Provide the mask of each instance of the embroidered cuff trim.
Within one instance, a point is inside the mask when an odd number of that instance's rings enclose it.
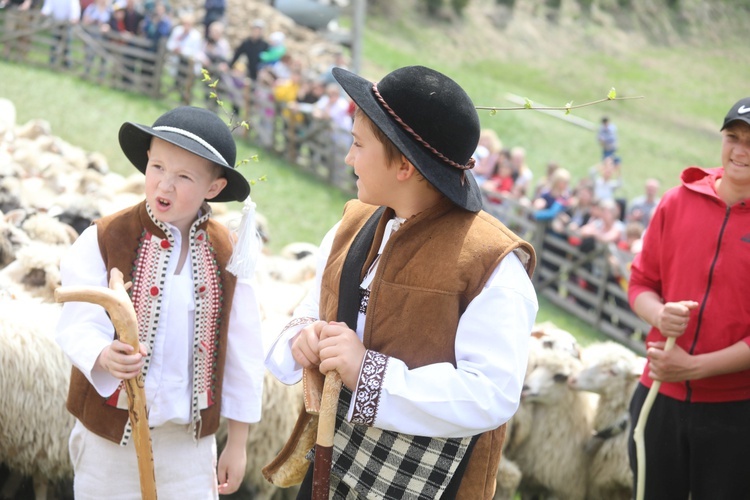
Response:
[[[367,350],[364,358],[361,373],[357,385],[353,411],[351,421],[352,423],[373,426],[376,421],[381,392],[389,357],[385,355],[371,350]]]
[[[296,318],[292,320],[288,323],[282,328],[281,333],[282,335],[286,331],[297,326],[311,324],[319,320],[313,317],[299,317],[301,318]]]

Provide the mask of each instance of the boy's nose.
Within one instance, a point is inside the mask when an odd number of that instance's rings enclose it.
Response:
[[[165,191],[169,191],[173,189],[174,185],[174,183],[173,179],[169,176],[166,176],[160,180],[159,185],[161,189]]]

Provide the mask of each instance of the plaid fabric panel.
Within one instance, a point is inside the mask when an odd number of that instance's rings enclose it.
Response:
[[[366,498],[373,499],[435,499],[441,496],[465,454],[471,438],[434,438],[407,435],[349,423],[346,418],[351,392],[344,387],[338,404],[331,482],[331,498],[340,499]]]

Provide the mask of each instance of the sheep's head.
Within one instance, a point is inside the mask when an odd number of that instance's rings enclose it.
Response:
[[[42,213],[38,213],[31,216],[23,222],[22,228],[28,235],[33,240],[52,245],[70,245],[74,242],[78,235],[75,229],[70,226],[47,214]]]
[[[549,349],[565,350],[571,355],[580,359],[580,347],[576,338],[570,333],[560,328],[549,322],[539,324],[535,324],[530,335],[541,342],[542,347]]]
[[[17,252],[17,260],[20,267],[20,281],[29,293],[46,301],[54,302],[54,290],[61,285],[60,268],[60,260],[67,247],[62,245],[50,245],[37,242],[33,242]]]
[[[534,356],[534,365],[525,379],[522,394],[523,402],[542,404],[555,404],[568,398],[571,391],[568,385],[568,380],[579,373],[582,367],[580,360],[565,351],[550,349],[537,350]]]
[[[623,346],[614,342],[601,342],[587,347],[583,352],[583,362],[584,368],[575,376],[571,378],[570,385],[574,390],[587,391],[602,395],[620,393],[627,390],[641,375],[645,360]]]
[[[30,243],[30,239],[23,230],[17,226],[17,222],[25,216],[25,212],[21,210],[13,210],[0,217],[0,268],[4,267],[15,260],[17,252],[23,247]]]

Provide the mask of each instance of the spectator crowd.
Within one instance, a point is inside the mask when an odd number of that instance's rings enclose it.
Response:
[[[226,36],[228,16],[233,15],[225,0],[204,0],[203,9],[177,8],[168,0],[0,0],[0,9],[39,9],[43,15],[58,23],[80,24],[93,39],[109,36],[124,41],[138,38],[154,51],[163,43],[167,49],[166,70],[178,89],[190,71],[193,76],[200,76],[203,68],[208,69],[212,79],[219,79],[222,99],[231,103],[236,113],[246,103],[247,90],[254,92],[253,101],[262,103],[255,112],[264,113],[271,119],[279,112],[294,117],[302,129],[314,119],[331,121],[336,142],[348,148],[353,106],[346,94],[338,90],[330,71],[335,66],[347,68],[348,62],[343,48],[330,55],[329,60],[310,62],[310,55],[294,53],[287,45],[287,34],[279,30],[271,31],[266,28],[269,20],[258,18],[249,22],[246,36],[233,45]],[[87,46],[84,72],[88,76],[99,62],[102,75],[104,62],[91,47]],[[67,46],[62,50],[54,46],[49,55],[52,63],[62,53],[65,66],[69,68],[67,40],[63,36],[58,43]],[[184,95],[183,100],[189,104],[193,96]],[[144,66],[140,72],[145,73],[150,70]],[[126,60],[125,67],[134,64]]]
[[[628,201],[621,193],[623,185],[621,157],[617,154],[616,127],[605,117],[597,134],[597,139],[602,148],[602,155],[581,179],[573,179],[569,171],[553,161],[548,163],[543,176],[534,182],[533,174],[527,163],[525,149],[519,145],[507,149],[493,129],[483,129],[474,157],[476,165],[472,172],[484,193],[489,208],[510,200],[528,208],[534,219],[547,223],[547,231],[585,252],[591,251],[598,245],[607,245],[609,255],[609,271],[615,281],[626,287],[630,263],[641,248],[642,240],[660,196],[660,182],[654,178],[646,179],[642,194]]]

